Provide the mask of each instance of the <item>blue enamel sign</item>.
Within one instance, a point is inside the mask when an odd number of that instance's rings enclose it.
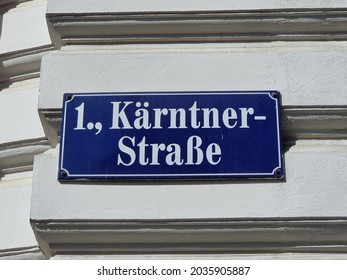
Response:
[[[206,179],[221,178],[283,178],[284,174],[280,122],[280,93],[275,91],[261,91],[257,92],[160,92],[146,93],[140,92],[124,93],[64,94],[58,180],[84,179]]]

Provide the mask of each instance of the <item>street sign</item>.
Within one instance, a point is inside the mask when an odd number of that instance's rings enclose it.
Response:
[[[141,92],[119,93],[95,93],[91,94],[69,93],[64,95],[58,180],[71,180],[148,179],[209,179],[244,178],[284,178],[284,173],[280,121],[280,93],[275,91],[231,92]]]

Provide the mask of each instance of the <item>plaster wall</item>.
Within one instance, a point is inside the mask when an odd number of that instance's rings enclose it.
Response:
[[[29,219],[28,215],[30,207],[31,199],[32,172],[23,172],[25,173],[6,175],[0,182],[1,203],[0,222],[1,220],[0,243],[0,252],[7,249],[14,248],[30,247],[36,244],[36,241],[30,227]]]
[[[43,111],[52,108],[61,108],[63,92],[181,91],[186,90],[258,90],[273,89],[281,91],[283,108],[313,108],[345,106],[347,102],[345,42],[313,43],[289,43],[175,45],[165,46],[156,45],[117,47],[65,47],[44,57],[42,62],[39,110]],[[288,133],[285,145],[286,180],[281,182],[211,182],[199,183],[190,181],[178,184],[141,182],[128,185],[120,183],[62,184],[57,181],[57,149],[37,157],[31,217],[36,220],[52,218],[58,219],[164,219],[274,217],[325,217],[346,215],[344,188],[347,182],[346,171],[347,150],[345,140],[318,140],[303,141]],[[319,117],[309,116],[319,123]],[[293,139],[298,142],[293,146]]]
[[[103,259],[108,254],[134,254],[138,255],[175,253],[169,258],[177,257],[179,253],[231,253],[235,252],[310,253],[345,253],[346,207],[347,116],[346,65],[346,1],[340,1],[190,1],[84,1],[83,6],[73,1],[49,0],[47,10],[47,18],[52,39],[57,49],[44,57],[41,66],[41,78],[38,108],[44,130],[52,148],[35,158],[31,213],[32,225],[38,241],[46,257],[68,258],[72,255],[97,254]],[[197,181],[73,182],[60,183],[57,179],[62,97],[64,93],[154,91],[200,91],[234,90],[279,90],[282,96],[281,107],[286,178],[281,181]],[[275,255],[279,258],[285,258],[289,255]]]
[[[214,219],[262,218],[305,217],[345,217],[347,212],[346,198],[344,194],[347,180],[347,171],[346,166],[347,154],[345,141],[303,141],[286,151],[285,160],[287,177],[285,182],[208,182],[160,183],[156,182],[122,183],[95,183],[89,184],[59,183],[56,178],[58,173],[58,162],[57,149],[45,153],[36,158],[32,208],[31,213],[31,218],[37,220],[51,219],[56,220],[146,220]]]
[[[42,50],[47,50],[51,43],[45,18],[47,1],[37,0],[33,1],[1,1],[0,6],[0,133],[0,219],[1,226],[0,235],[0,259],[42,259],[43,256],[39,248],[30,224],[30,212],[32,184],[32,173],[34,156],[48,149],[48,145],[37,110],[39,90],[39,73]]]
[[[0,125],[1,129],[0,140],[0,144],[4,144],[29,139],[44,138],[44,134],[37,111],[37,107],[39,92],[39,79],[32,79],[34,80],[16,83],[0,92]]]
[[[99,258],[119,258],[120,254],[135,254],[142,258],[154,253],[161,258],[180,258],[179,252],[193,258],[198,251],[218,258],[215,252],[229,253],[228,258],[235,258],[234,252],[248,252],[250,258],[329,258],[346,256],[347,216],[346,190],[347,182],[347,95],[346,16],[347,2],[343,0],[323,1],[284,0],[214,1],[105,0],[95,1],[46,0],[16,1],[5,0],[0,3],[0,189],[0,258],[34,259],[46,257],[55,259],[90,258],[84,254],[97,254]],[[65,92],[174,91],[196,91],[200,90],[279,90],[282,95],[282,121],[286,179],[281,181],[199,181],[98,182],[60,183],[57,179],[62,97]]]
[[[66,0],[50,0],[48,4],[48,13],[64,12],[69,13],[79,12],[82,10],[85,12],[121,12],[160,11],[190,11],[194,10],[199,11],[217,10],[221,11],[232,10],[263,10],[268,9],[303,8],[321,8],[342,7],[346,7],[347,5],[346,1],[337,0],[329,1],[329,2],[322,0],[315,1],[311,0],[297,0],[293,1],[289,0],[265,0],[261,1],[253,0],[238,0],[234,1],[222,0],[213,1],[205,0],[182,1],[158,0],[143,1],[139,0],[119,0],[115,1],[111,0],[101,0],[97,1],[89,0],[85,0],[82,7],[78,2]]]
[[[273,43],[233,44],[172,45],[168,46],[154,45],[102,47],[65,47],[60,51],[50,53],[42,61],[41,93],[39,103],[39,109],[54,108],[61,108],[62,102],[62,93],[67,92],[97,92],[139,91],[230,90],[268,90],[275,89],[281,92],[283,106],[335,106],[347,104],[347,94],[345,84],[347,59],[345,54],[346,42],[310,42],[300,43],[294,42],[286,43]]]
[[[45,15],[47,6],[47,0],[37,0],[33,1],[30,1],[19,4],[2,15],[1,37],[0,42],[0,53],[4,54],[29,49],[36,48],[39,46],[47,45],[51,44],[47,26],[45,19]]]

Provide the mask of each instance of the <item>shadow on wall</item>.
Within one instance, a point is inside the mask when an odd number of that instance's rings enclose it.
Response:
[[[3,37],[2,35],[3,27],[3,22],[4,14],[8,12],[11,9],[17,6],[19,4],[16,2],[9,2],[5,0],[0,3],[0,94],[3,89],[8,88],[11,84],[10,80],[10,76],[8,74],[4,65],[4,61],[6,60],[6,54],[1,53],[1,49]],[[0,181],[3,176],[3,175],[0,167]]]
[[[19,3],[16,1],[8,1],[4,0],[6,1],[1,1],[0,6],[0,51],[1,49],[2,44],[3,36],[2,38],[3,22],[4,14],[5,14],[10,10],[16,7]],[[11,83],[9,79],[10,77],[8,74],[4,65],[4,61],[6,61],[6,54],[0,53],[0,91],[5,88],[9,87]]]
[[[6,75],[4,69],[3,58],[1,53],[0,56],[0,83],[2,83],[2,82],[6,77]],[[1,47],[2,37],[2,33],[3,17],[4,11],[2,11],[2,13],[0,15],[0,45]],[[1,87],[2,89],[2,86]]]

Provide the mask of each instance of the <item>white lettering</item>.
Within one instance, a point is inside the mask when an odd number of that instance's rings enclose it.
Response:
[[[186,111],[182,108],[178,108],[180,109],[169,109],[170,113],[170,126],[167,128],[187,128],[186,123]],[[177,127],[177,113],[179,113],[179,127]]]
[[[191,127],[195,129],[199,128],[200,126],[200,122],[197,121],[197,112],[201,110],[197,108],[197,102],[195,101],[189,110],[191,113]]]
[[[144,136],[139,143],[136,143],[136,137],[123,136],[118,142],[119,152],[117,159],[117,165],[131,166],[137,161],[141,166],[152,165],[161,165],[160,158],[165,160],[165,164],[170,166],[175,165],[179,166],[182,165],[201,165],[205,158],[210,165],[217,165],[221,160],[221,149],[219,145],[215,143],[208,144],[205,150],[202,139],[198,136],[194,135],[187,138],[185,150],[187,151],[186,158],[183,157],[181,145],[177,143],[171,143],[166,146],[164,143],[154,143],[148,144],[146,141],[146,137]],[[164,157],[159,157],[160,152],[164,153]],[[151,158],[147,157],[151,154]]]
[[[184,163],[181,157],[181,148],[178,144],[172,143],[167,146],[167,151],[169,152],[166,157],[166,163],[169,165],[181,165]]]
[[[126,154],[130,157],[130,161],[127,163],[125,162],[119,154],[118,155],[117,165],[123,165],[128,166],[132,165],[135,161],[136,159],[136,155],[134,151],[130,148],[124,144],[124,140],[127,139],[131,141],[132,145],[136,144],[135,143],[135,137],[131,138],[127,136],[123,136],[119,141],[118,146],[120,151]]]
[[[241,114],[241,124],[240,128],[249,128],[248,123],[248,114],[251,115],[255,114],[254,113],[254,109],[252,108],[240,108]]]
[[[165,144],[161,143],[162,144],[155,143],[153,144],[151,144],[152,150],[152,158],[151,158],[152,160],[150,164],[151,165],[160,165],[160,163],[158,161],[159,151],[164,151],[166,147]]]
[[[237,123],[237,115],[236,111],[232,108],[228,108],[226,109],[225,109],[222,116],[223,122],[226,127],[231,129],[235,127]],[[233,124],[230,124],[230,120],[234,120]]]
[[[143,129],[148,130],[152,128],[157,129],[169,128],[170,129],[185,129],[190,128],[197,129],[201,128],[208,129],[216,129],[221,128],[220,124],[223,124],[226,128],[233,129],[239,124],[239,128],[250,128],[249,121],[249,116],[255,113],[254,108],[238,108],[240,112],[239,115],[236,110],[230,107],[221,112],[216,108],[199,108],[196,100],[189,109],[189,114],[185,108],[150,108],[149,102],[138,102],[126,101],[120,102],[116,102],[110,102],[113,106],[112,125],[109,129],[135,129],[139,130]],[[75,109],[79,112],[78,121],[78,126],[74,129],[84,129],[82,116],[84,107],[81,106]],[[254,116],[254,120],[266,120],[266,116]],[[136,108],[131,108],[134,104]],[[133,116],[130,115],[132,112]]]
[[[166,108],[161,109],[159,108],[155,108],[153,109],[154,111],[155,116],[154,120],[154,124],[153,128],[156,129],[162,129],[163,127],[161,125],[161,116],[163,115],[167,115],[168,113],[168,109]]]
[[[208,161],[211,165],[217,165],[221,160],[221,149],[219,145],[215,143],[211,143],[207,148],[206,153],[206,157]],[[217,156],[217,159],[215,160],[214,161],[214,156]]]
[[[138,129],[142,129],[142,128],[146,129],[150,129],[151,128],[151,124],[149,122],[149,113],[147,109],[141,108],[139,108],[141,106],[141,103],[137,101],[136,106],[137,107],[140,109],[137,109],[135,112],[135,116],[137,117],[134,122],[134,128]],[[150,103],[146,102],[144,103],[144,107],[148,107]]]
[[[204,108],[202,109],[203,113],[203,124],[202,128],[220,128],[219,123],[219,112],[217,108],[210,108],[212,109],[206,108]],[[212,111],[212,122],[213,124],[214,125],[210,126],[210,117]]]
[[[192,136],[188,138],[187,145],[187,165],[200,165],[203,160],[203,153],[200,147],[202,143],[202,139],[198,136]],[[194,149],[196,153],[195,159],[197,160],[194,160]],[[195,141],[195,145],[194,143]]]
[[[126,102],[111,102],[113,105],[113,112],[112,127],[109,129],[120,129],[119,122],[120,119],[123,124],[123,126],[122,128],[128,129],[132,129],[126,114],[125,115],[125,110],[129,105],[133,103],[128,101]],[[122,108],[121,112],[119,107],[120,103],[124,103],[126,105]]]
[[[141,141],[137,146],[139,147],[139,163],[142,165],[147,165],[149,161],[147,157],[146,159],[146,147],[150,146],[147,144],[146,143],[146,137],[144,136]]]

